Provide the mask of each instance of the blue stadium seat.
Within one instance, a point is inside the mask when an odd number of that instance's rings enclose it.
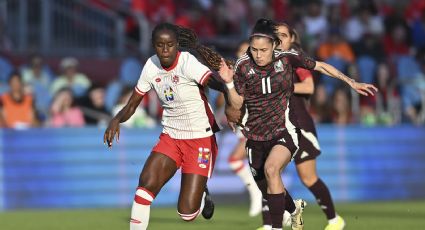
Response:
[[[377,65],[376,60],[369,56],[362,56],[357,59],[357,64],[359,72],[360,80],[362,82],[369,83],[373,83]]]
[[[138,59],[131,57],[124,59],[121,65],[119,74],[119,78],[121,82],[127,86],[135,86],[140,75],[142,70],[142,65]]]
[[[321,79],[325,86],[327,94],[330,95],[332,95],[334,91],[340,83],[340,80],[327,76],[322,76],[322,78]],[[335,68],[344,73],[346,71],[348,64],[347,62],[340,58],[334,56],[324,61],[327,63],[334,66]]]
[[[397,76],[400,86],[401,95],[403,107],[405,109],[408,107],[416,105],[421,103],[422,99],[420,94],[419,89],[416,84],[418,83],[419,78],[421,78],[421,70],[419,65],[413,57],[409,56],[399,56],[396,61],[397,72]]]
[[[115,106],[118,101],[121,94],[122,90],[124,86],[123,85],[120,81],[113,81],[115,82],[111,82],[107,87],[105,91],[105,106],[108,111],[112,111],[113,107]]]
[[[7,84],[8,78],[11,73],[13,70],[13,66],[9,61],[9,60],[5,58],[0,56],[0,83],[3,83]]]
[[[105,97],[105,107],[109,110],[107,111],[112,111],[112,109],[118,101],[122,91],[124,87],[133,87],[136,85],[141,73],[142,69],[142,65],[139,60],[133,57],[128,58],[124,59],[121,65],[119,73],[119,77],[118,81],[111,82],[106,88]]]

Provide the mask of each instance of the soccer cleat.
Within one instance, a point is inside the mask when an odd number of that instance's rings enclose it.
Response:
[[[271,225],[265,225],[263,226],[262,226],[256,229],[257,230],[272,230],[272,229]]]
[[[298,200],[294,200],[295,206],[296,206],[296,210],[294,214],[291,214],[292,230],[302,230],[304,226],[304,222],[302,216],[303,211],[307,204],[304,200],[300,199],[296,199]]]
[[[331,224],[330,222],[325,228],[325,230],[343,230],[345,226],[345,222],[343,218],[337,215],[336,218],[336,222]]]
[[[213,201],[212,200],[207,187],[205,187],[205,192],[206,194],[204,200],[204,207],[202,211],[202,216],[206,219],[211,219],[214,213],[214,210],[215,206]]]

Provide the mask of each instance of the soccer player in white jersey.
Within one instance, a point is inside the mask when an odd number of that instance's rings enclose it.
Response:
[[[207,181],[213,170],[217,152],[215,134],[219,129],[203,91],[204,85],[212,85],[213,79],[211,70],[188,52],[179,51],[179,27],[168,23],[163,23],[156,26],[152,33],[152,42],[156,55],[150,57],[144,66],[139,80],[132,95],[126,105],[110,122],[104,134],[104,141],[110,148],[114,138],[119,139],[119,124],[130,118],[146,93],[151,89],[155,90],[164,109],[162,121],[163,129],[158,142],[154,147],[141,172],[131,212],[130,229],[135,230],[146,229],[149,221],[150,205],[163,186],[176,172],[180,167],[182,171],[182,179],[178,203],[178,213],[183,220],[192,221],[201,213],[207,219],[212,217],[214,206],[208,195],[206,188]],[[220,56],[216,65],[220,67]]]

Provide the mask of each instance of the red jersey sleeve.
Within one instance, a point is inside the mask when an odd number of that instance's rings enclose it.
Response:
[[[297,68],[296,70],[296,74],[300,81],[303,81],[308,78],[311,78],[312,76],[311,72],[309,70],[302,68]]]

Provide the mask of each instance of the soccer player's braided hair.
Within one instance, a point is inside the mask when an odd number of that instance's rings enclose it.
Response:
[[[264,37],[269,38],[272,42],[276,44],[276,46],[280,45],[281,42],[277,35],[277,26],[279,25],[272,20],[268,19],[258,19],[254,27],[250,36],[250,41],[255,37]]]
[[[211,69],[217,71],[220,69],[221,61],[222,56],[215,51],[210,48],[203,45],[199,43],[199,40],[195,32],[191,29],[176,25],[177,30],[178,34],[178,40],[180,47],[195,50],[202,57],[204,64],[208,66]],[[233,66],[234,63],[232,61],[225,59],[227,66]]]

